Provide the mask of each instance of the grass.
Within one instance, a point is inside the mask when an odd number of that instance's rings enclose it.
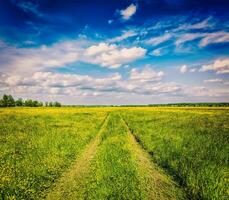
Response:
[[[143,191],[140,180],[138,176],[138,172],[137,167],[134,163],[133,156],[127,142],[127,136],[125,128],[116,114],[108,123],[107,128],[105,132],[102,136],[102,143],[98,150],[98,153],[93,161],[92,166],[92,172],[93,172],[87,181],[86,197],[90,199],[145,199],[144,189]]]
[[[0,109],[0,190],[2,199],[122,199],[192,199],[212,199],[221,200],[228,199],[229,133],[229,108],[151,108],[147,107],[119,108],[104,107],[98,108],[12,108]]]
[[[88,144],[82,152],[80,156],[76,159],[75,164],[68,170],[62,176],[53,186],[48,194],[46,199],[56,199],[54,200],[63,199],[79,199],[80,195],[82,198],[82,193],[85,187],[85,178],[90,172],[90,163],[97,151],[98,146],[101,142],[101,135],[104,130],[104,128],[107,124],[108,118],[108,114],[102,125],[98,133],[95,138]]]
[[[146,109],[143,111],[135,111],[123,112],[123,116],[137,139],[144,149],[150,153],[154,161],[172,175],[185,189],[191,199],[220,199],[218,200],[228,199],[229,195],[228,190],[229,186],[228,177],[229,155],[228,157],[229,147],[229,109],[210,109],[206,108],[194,109],[160,108],[158,109]]]
[[[138,145],[129,131],[128,128],[118,114],[112,113],[106,123],[98,136],[100,139],[95,141],[99,141],[95,147],[95,142],[89,145],[82,157],[84,159],[76,161],[76,165],[69,172],[63,176],[61,180],[51,192],[48,196],[48,199],[153,199],[157,200],[166,199],[183,199],[183,193],[171,179],[153,165],[145,152]],[[94,155],[91,154],[91,149],[93,149]],[[85,166],[80,168],[79,166]],[[88,165],[90,166],[88,170]]]
[[[25,108],[23,109],[1,109],[0,118],[1,127],[0,128],[0,155],[1,159],[0,172],[0,188],[2,198],[9,199],[38,199],[46,195],[46,189],[50,187],[53,183],[73,162],[86,144],[94,138],[106,114],[105,112],[88,112],[87,110],[57,109],[33,109]]]

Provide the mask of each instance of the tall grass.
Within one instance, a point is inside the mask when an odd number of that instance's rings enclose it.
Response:
[[[102,136],[102,142],[98,150],[98,152],[92,164],[92,173],[87,182],[87,186],[85,194],[86,199],[145,199],[145,194],[140,182],[138,175],[137,167],[133,160],[133,155],[128,145],[127,136],[127,131],[121,122],[118,115],[112,115],[108,121],[107,128],[104,132]]]
[[[88,157],[86,163],[87,169],[82,173],[66,173],[70,176],[76,174],[80,175],[80,184],[74,185],[79,181],[73,178],[68,181],[71,193],[69,198],[76,197],[75,199],[175,199],[183,199],[183,193],[169,177],[151,162],[149,157],[174,178],[187,193],[191,199],[223,200],[228,199],[229,145],[229,109],[225,108],[140,108],[108,108],[71,108],[0,108],[0,194],[2,199],[38,199],[45,198],[48,193],[53,192],[54,186],[58,184],[58,180],[64,180],[65,172],[71,171],[76,166],[84,166],[84,151]],[[66,191],[60,188],[61,199],[67,198]],[[135,139],[131,136],[128,127],[134,135]],[[109,118],[103,123],[109,112]],[[92,145],[87,152],[87,147]],[[136,146],[136,140],[140,145]],[[146,151],[145,153],[140,146]],[[78,161],[82,162],[77,165]]]
[[[229,184],[228,180],[229,172],[229,109],[198,109],[190,108],[186,109],[182,108],[164,109],[157,108],[155,109],[148,109],[124,112],[122,114],[139,142],[152,156],[153,160],[175,177],[176,180],[185,188],[191,199],[212,199],[223,200],[229,199],[228,192]]]
[[[55,197],[54,199],[105,199],[127,199],[125,200],[134,199],[151,199],[155,200],[178,199],[183,199],[182,193],[168,177],[160,171],[151,166],[152,164],[148,158],[130,135],[126,126],[118,114],[111,113],[108,121],[101,134],[101,141],[96,150],[96,154],[92,159],[90,165],[90,172],[84,173],[82,177],[76,176],[78,177],[68,177],[75,173],[70,173],[65,177],[67,184],[58,186],[56,192],[54,189],[50,196]],[[88,160],[87,155],[83,155],[86,161]],[[73,180],[70,182],[67,180]]]
[[[69,167],[83,148],[96,134],[104,118],[106,113],[104,112],[86,110],[82,111],[60,108],[61,109],[26,108],[22,109],[1,109],[0,112],[0,183],[1,198],[5,199],[38,199],[45,195],[46,191],[61,174],[64,171]]]

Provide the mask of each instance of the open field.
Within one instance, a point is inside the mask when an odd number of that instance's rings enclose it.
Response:
[[[0,190],[2,199],[144,199],[208,199],[225,200],[229,198],[229,184],[228,180],[229,174],[229,108],[213,108],[131,107],[94,107],[89,108],[0,108]]]

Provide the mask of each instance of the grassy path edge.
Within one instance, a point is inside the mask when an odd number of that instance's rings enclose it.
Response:
[[[81,153],[71,168],[63,174],[63,175],[56,183],[49,193],[47,194],[46,199],[51,200],[63,199],[65,196],[63,195],[68,195],[68,199],[71,195],[71,192],[73,189],[72,185],[79,187],[83,186],[83,179],[85,175],[89,173],[90,169],[90,163],[97,151],[97,147],[98,147],[101,141],[101,134],[103,131],[109,119],[109,113],[108,113],[103,122],[96,136],[85,148]]]
[[[169,199],[185,199],[185,195],[184,193],[178,186],[174,181],[155,165],[154,164],[151,160],[150,156],[142,147],[136,140],[128,125],[125,120],[121,117],[120,117],[125,127],[126,127],[130,143],[131,143],[133,151],[138,161],[139,165],[138,167],[142,177],[146,181],[147,185],[146,191],[148,194],[148,199],[156,200]]]

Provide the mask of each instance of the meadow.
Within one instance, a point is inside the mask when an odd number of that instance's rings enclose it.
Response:
[[[47,108],[0,108],[0,191],[2,199],[144,199],[208,199],[225,200],[229,198],[229,184],[228,180],[229,174],[229,108],[201,108],[146,107],[98,107],[73,108],[69,107]]]

